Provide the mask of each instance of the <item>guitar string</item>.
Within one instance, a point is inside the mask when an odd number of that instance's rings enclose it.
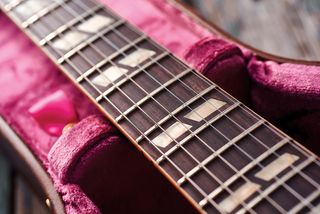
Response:
[[[88,8],[87,7],[87,9],[88,9]],[[121,36],[121,35],[120,34],[120,36]],[[130,42],[130,41],[129,40],[129,42]],[[301,199],[301,198],[300,197],[300,199]]]
[[[236,171],[238,170],[234,170],[236,169],[231,165],[233,168],[233,170],[237,173],[235,174],[239,174],[240,173]],[[207,147],[213,151],[211,152],[214,152],[208,145]],[[200,165],[199,163],[198,166]],[[87,7],[86,9],[88,9]],[[118,49],[117,47],[116,49]],[[182,103],[183,103],[183,102],[182,101]],[[182,147],[182,146],[181,145],[181,147]],[[244,176],[244,178],[245,178],[245,177]],[[215,180],[216,180],[216,179],[215,178]],[[247,181],[248,181],[248,180],[247,179]]]
[[[195,158],[189,153],[189,154],[194,160],[195,161],[197,161],[199,166],[200,164],[197,159]],[[208,170],[207,171],[208,173],[212,173]],[[154,120],[153,123],[156,123]],[[188,153],[188,151],[187,152],[186,150],[184,151]],[[163,107],[164,109],[166,108],[164,107]],[[116,49],[118,49],[117,47]],[[161,128],[160,126],[159,128]],[[174,140],[173,138],[172,140]],[[77,13],[77,15],[78,15],[78,14]],[[161,105],[161,104],[160,103],[160,105]],[[169,112],[168,111],[168,113],[169,113]],[[164,131],[164,130],[163,129],[163,131]],[[183,149],[183,148],[182,147],[182,149]],[[205,167],[205,169],[206,169],[206,168]]]
[[[206,193],[197,185],[190,179],[188,179],[188,180],[193,187],[198,190],[199,193],[203,195],[204,199],[206,197]],[[180,169],[174,162],[170,161],[172,160],[168,157],[165,158],[177,169],[180,174],[184,175],[184,173],[182,169]],[[217,204],[213,201],[211,201],[212,205],[218,209],[220,209]],[[121,112],[111,101],[108,101],[108,99],[106,99],[109,103],[113,105],[114,108]],[[131,126],[135,126],[125,115],[123,116],[133,125]],[[73,64],[69,62],[68,64],[72,65],[72,67],[77,68]],[[159,150],[159,153],[163,155],[165,154],[163,152]],[[145,133],[141,132],[137,127],[137,129],[142,135]],[[76,69],[79,74],[81,75],[81,71],[80,71],[77,69]],[[146,139],[148,139],[151,143],[151,138],[150,140],[147,136]],[[51,45],[51,44],[50,40],[48,43]],[[59,50],[61,56],[63,56]],[[90,83],[90,82],[88,79],[87,81]],[[154,147],[156,148],[155,144]],[[92,86],[94,87],[93,84]],[[97,88],[96,90],[98,90]],[[60,35],[59,36],[60,38]]]
[[[301,194],[299,194],[294,190],[287,185],[285,183],[283,186],[295,195],[296,195],[297,198],[301,201],[303,201],[303,198],[299,195]],[[250,158],[252,161],[253,159],[253,158],[245,152],[244,152],[246,156]],[[265,166],[261,166],[258,162],[257,166],[260,166],[262,168]],[[238,147],[239,148],[236,144],[235,147]],[[211,149],[210,147],[207,148]],[[236,170],[235,170],[236,172],[238,171]],[[241,148],[240,150],[242,150]],[[180,79],[179,80],[180,82]],[[308,204],[307,205],[308,207]]]
[[[317,183],[316,185],[313,181],[313,185],[316,187],[317,187]],[[235,121],[234,123],[240,127]],[[268,150],[270,148],[266,146],[265,146]],[[301,199],[303,198],[298,196],[296,196]],[[310,181],[310,179],[306,178],[306,179]],[[304,173],[302,176],[305,177]],[[228,118],[231,120],[233,119]],[[270,129],[273,131],[275,130]],[[181,81],[180,78],[179,81]],[[244,128],[242,127],[241,127],[242,129]],[[300,150],[300,149],[301,148],[297,149]],[[250,114],[252,115],[251,112]],[[251,158],[253,161],[252,157]],[[269,126],[268,128],[270,128]],[[281,137],[283,137],[282,135]],[[289,190],[290,192],[290,189]]]
[[[296,143],[294,143],[291,145],[295,147],[295,149],[296,149],[306,157],[310,156],[310,153],[308,153]],[[242,107],[243,107],[246,112],[253,116],[257,119],[261,118],[262,117],[256,114],[256,113],[245,107],[241,106]],[[283,135],[279,132],[275,130],[274,129],[274,128],[270,126],[265,126],[268,128],[280,137],[283,137]],[[194,73],[199,76],[200,75],[200,79],[201,78],[208,82],[208,80],[201,75],[197,72]],[[160,45],[156,43],[152,40],[150,41],[154,43],[154,44],[159,46]],[[139,32],[139,30],[133,27],[132,29],[137,30],[135,31]],[[317,165],[320,166],[320,162],[316,162]],[[182,62],[178,60],[177,62],[182,63]],[[176,57],[175,60],[177,60]],[[209,84],[211,84],[210,81]],[[114,12],[113,14],[115,14]]]
[[[295,194],[296,192],[294,190],[291,189],[292,191],[291,192],[296,195],[301,200],[303,199],[302,197],[299,197],[299,194],[298,195]],[[313,184],[315,187],[317,187],[317,184],[314,184],[314,181]],[[178,81],[181,81],[181,79],[178,79]],[[121,34],[120,36],[124,37]],[[268,147],[265,147],[269,149]],[[310,179],[307,179],[307,180],[310,180]],[[156,62],[157,64],[158,62]],[[293,190],[294,192],[292,192]],[[251,157],[252,160],[252,157]],[[302,175],[302,176],[305,177]],[[289,190],[290,191],[290,189]],[[161,66],[161,65],[160,66]],[[196,93],[196,92],[195,92]],[[230,119],[230,118],[229,118]],[[248,156],[248,155],[247,155]],[[287,186],[288,187],[288,186]]]
[[[198,163],[198,165],[199,165],[199,164]],[[235,171],[236,171],[236,170],[235,169]]]

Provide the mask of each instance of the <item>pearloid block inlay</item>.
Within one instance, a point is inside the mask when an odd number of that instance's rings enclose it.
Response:
[[[138,49],[127,56],[118,62],[121,64],[126,65],[131,67],[135,67],[149,58],[155,54],[155,52],[153,51],[141,48]]]
[[[105,16],[99,15],[94,15],[84,22],[77,26],[78,30],[79,30],[91,33],[95,33],[99,31],[101,29],[107,26],[113,22],[114,20],[111,18]]]
[[[255,192],[260,188],[260,185],[251,182],[247,182],[239,188],[228,197],[221,202],[220,201],[219,206],[223,212],[231,213],[229,212],[231,212],[238,206],[248,198]]]
[[[93,79],[92,82],[97,85],[99,85],[105,87],[109,85],[111,83],[115,81],[123,75],[128,72],[128,70],[123,68],[115,67],[117,66],[112,66],[104,71]]]
[[[186,115],[185,118],[186,118],[199,122],[210,115],[211,114],[226,104],[225,102],[211,98],[195,109]]]
[[[264,180],[269,181],[281,172],[292,164],[297,160],[300,158],[298,156],[287,153],[286,153],[284,154],[283,154],[268,165],[260,171],[255,175],[256,177]]]
[[[18,6],[15,12],[19,14],[34,14],[47,7],[54,2],[47,0],[27,0],[29,1],[25,1]]]
[[[167,146],[173,141],[179,137],[189,129],[191,128],[191,126],[180,122],[176,122],[165,130],[165,131],[152,140],[153,143],[158,146],[161,147],[165,148]]]
[[[85,39],[88,38],[89,35],[87,34],[75,31],[70,31],[57,40],[53,42],[53,46],[56,48],[67,51],[68,50],[69,50],[81,42]]]

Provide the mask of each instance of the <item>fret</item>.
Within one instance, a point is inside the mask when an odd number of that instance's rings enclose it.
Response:
[[[103,60],[98,63],[90,68],[87,72],[86,70],[86,75],[84,75],[84,76],[88,75],[94,71],[94,70],[98,69],[102,66],[108,62],[112,61],[112,60],[120,55],[124,52],[130,49],[133,45],[142,41],[146,39],[148,37],[144,36],[142,36],[140,37],[131,43],[123,47],[114,53],[107,57]],[[61,64],[69,57],[65,57],[66,55],[62,57],[56,61],[60,64]]]
[[[184,103],[176,109],[170,114],[168,115],[158,122],[158,125],[153,125],[155,126],[150,127],[144,134],[144,135],[148,135],[155,130],[158,126],[159,125],[160,126],[170,119],[171,117],[172,119],[172,115],[176,115],[188,106],[190,105],[202,97],[206,94],[210,92],[217,86],[213,85],[209,86],[209,87],[198,94],[191,99]],[[140,135],[136,140],[137,144],[138,143],[144,138],[142,134],[141,136]]]
[[[37,12],[26,20],[21,23],[22,28],[28,28],[29,26],[37,21],[46,15],[50,13],[60,6],[61,6],[61,3],[59,2],[54,2],[53,0],[53,4],[50,5]],[[68,0],[64,0],[63,3],[64,3]]]
[[[39,41],[39,45],[41,46],[45,46],[47,43],[55,38],[60,34],[61,34],[72,27],[73,26],[77,23],[91,15],[93,13],[94,13],[103,8],[103,5],[97,5],[97,6],[91,9],[69,21],[52,32]],[[124,23],[124,20],[119,20],[119,21],[113,24],[114,25],[118,26],[118,24],[120,24]],[[105,28],[101,34],[102,34],[107,32]],[[30,26],[26,26],[25,28],[29,27]],[[31,22],[29,25],[32,24]]]
[[[317,197],[318,199],[320,195],[320,189],[315,189],[309,196],[304,199],[305,203],[299,203],[288,212],[288,214],[292,214],[297,213],[304,208],[305,208],[306,203],[307,204],[311,204],[313,200],[314,201]]]
[[[195,203],[205,211],[248,212],[254,213],[263,206],[270,205],[277,212],[284,212],[290,208],[291,213],[307,209],[311,210],[315,208],[315,201],[319,196],[319,177],[316,173],[319,165],[314,155],[310,155],[288,137],[280,133],[264,120],[225,93],[220,88],[201,76],[121,18],[97,3],[83,0],[74,1],[70,0],[56,2],[38,10],[25,19],[17,16],[16,11],[23,8],[24,0],[15,0],[2,7],[11,11],[8,15],[16,21],[52,58],[56,58],[59,65],[102,107],[126,133],[134,139],[136,144],[175,181],[176,187],[187,193],[194,199]],[[68,49],[58,49],[53,44],[70,32],[76,32],[87,37]],[[285,192],[291,195],[290,206],[284,207],[274,199]],[[296,159],[278,167],[269,167],[285,154],[289,154]],[[300,183],[304,184],[304,189],[294,188]],[[93,26],[101,18],[102,22]],[[164,139],[161,143],[154,139]],[[62,11],[66,16],[61,17]],[[249,193],[243,196],[244,191]],[[239,196],[235,202],[235,196]]]
[[[216,151],[206,159],[203,161],[202,162],[200,166],[198,166],[189,172],[183,177],[179,179],[177,183],[180,185],[184,182],[185,182],[185,178],[186,176],[190,177],[199,171],[202,167],[210,162],[215,158],[218,156],[237,142],[245,136],[263,124],[264,124],[264,120],[260,120],[252,126],[248,129],[247,129],[239,135],[238,136],[234,138],[218,150]]]
[[[172,84],[176,82],[176,81],[184,76],[190,72],[191,72],[191,69],[188,69],[184,71],[161,86],[152,92],[150,93],[145,97],[138,102],[133,106],[128,109],[115,119],[116,122],[118,122],[124,118],[124,116],[126,116],[136,109],[138,105],[139,106],[142,105],[142,104],[150,99],[161,91],[165,89]]]
[[[278,180],[276,183],[274,183],[266,189],[257,197],[250,201],[247,205],[247,207],[252,208],[265,198],[267,196],[278,188],[282,185],[292,177],[298,173],[304,168],[306,167],[316,159],[313,157],[309,157],[301,163],[293,170],[289,172]],[[242,208],[236,213],[242,214],[246,213],[246,210]]]
[[[101,37],[102,36],[101,33],[98,33],[93,36],[89,37],[88,36],[88,40],[86,40],[79,44],[64,55],[60,58],[58,59],[58,63],[61,64],[67,59],[72,57],[75,54],[85,47],[90,45],[93,41]],[[142,41],[146,39],[147,37],[143,35],[134,41],[133,40],[132,44],[129,44],[124,47],[123,47],[106,59],[109,59],[106,61],[109,61],[114,58],[118,56],[123,52],[127,50],[133,46],[133,45]],[[122,20],[118,20],[120,21],[116,22],[111,26],[104,30],[105,32],[106,33],[116,27],[124,23],[124,21]]]
[[[94,48],[89,49],[89,53],[86,50],[84,53],[80,51],[71,58],[69,60],[79,68],[80,68],[80,72],[79,75],[83,75],[86,71],[88,75],[90,73],[94,75],[95,73],[92,71],[101,71],[100,65],[101,66],[105,66],[111,64],[115,65],[114,58],[119,57],[123,54],[122,52],[130,49],[132,45],[131,43],[131,45],[127,45],[119,50],[116,51],[108,57],[101,57],[106,54],[99,53],[100,51],[95,48],[93,49]],[[86,58],[86,54],[88,54],[90,53],[94,54],[98,56],[99,57],[95,59],[95,62],[91,62],[87,59]],[[144,40],[146,37],[142,36],[132,42],[134,43],[138,43]],[[67,62],[62,64],[64,66],[68,66]],[[95,74],[99,74],[101,73],[97,73]],[[92,45],[89,46],[92,47]],[[92,58],[92,56],[89,57]],[[76,78],[78,77],[77,75]]]
[[[208,198],[213,198],[215,197],[224,190],[226,186],[228,186],[234,182],[254,167],[260,162],[267,158],[270,155],[275,152],[280,148],[287,143],[289,143],[290,139],[288,138],[284,138],[284,139],[262,154],[257,158],[244,167],[236,174],[223,183],[224,184],[213,191],[208,195]],[[200,207],[201,206],[203,207],[209,202],[205,199],[204,199],[199,202]],[[185,183],[185,179],[182,178],[181,182],[179,179],[178,183],[182,184],[184,181]],[[194,173],[187,176],[192,177]]]
[[[162,53],[156,57],[151,61],[141,66],[133,72],[127,75],[127,78],[121,80],[117,82],[103,93],[103,94],[96,98],[96,101],[99,102],[103,99],[104,96],[107,96],[113,92],[116,88],[121,86],[129,80],[129,79],[134,77],[139,74],[144,70],[153,65],[157,62],[166,57],[170,55],[168,52],[164,52]],[[92,69],[89,70],[79,77],[77,78],[77,82],[79,83],[83,80],[85,76],[88,76],[94,72],[94,69],[90,70]]]
[[[100,68],[109,62],[110,62],[116,58],[119,57],[120,54],[122,54],[130,49],[133,45],[138,43],[142,41],[144,39],[146,39],[146,37],[142,37],[140,36],[137,38],[132,42],[121,48],[114,53],[108,57],[104,59],[98,63],[94,66],[89,69],[76,79],[77,82],[79,83],[84,80],[84,78],[89,76],[93,74],[98,68]],[[110,28],[110,32],[116,28],[124,24],[126,22],[123,20],[117,20],[113,25],[115,26],[110,26],[111,30]],[[144,66],[139,70],[142,70],[149,66],[144,67]],[[109,31],[108,31],[104,33],[108,33]],[[102,34],[104,34],[103,32]]]
[[[152,100],[146,103],[137,111],[130,115],[129,119],[137,123],[136,126],[140,127],[142,126],[144,130],[151,127],[159,121],[164,117],[168,115],[168,113],[173,111],[180,106],[187,100],[191,99],[194,95],[190,93],[190,92],[186,90],[182,91],[180,86],[181,82],[179,78],[179,81],[169,86],[164,90],[155,95]],[[144,118],[145,114],[149,115],[155,122],[154,124],[150,124],[148,119]],[[128,125],[125,121],[119,124],[127,129],[130,129],[130,127],[126,127]],[[176,87],[178,82],[179,87]],[[149,94],[154,92],[152,90]],[[213,96],[217,96],[215,93]],[[184,100],[181,99],[183,96]],[[151,72],[147,71],[149,74]],[[179,76],[181,74],[178,74],[178,78]],[[218,94],[219,96],[218,92],[215,92]],[[179,91],[176,90],[179,89]]]
[[[317,160],[302,171],[303,174],[307,176],[307,178],[311,178],[306,180],[312,184],[312,185],[318,188],[320,188],[320,177],[318,169],[319,159],[316,158],[318,157],[313,157]]]
[[[53,1],[45,0],[41,1],[33,0],[27,0],[29,1],[24,1],[22,2],[10,11],[10,13],[15,15],[18,19],[21,26],[22,27],[21,23],[29,19],[32,20],[36,19],[38,13],[39,14],[40,14],[48,8],[50,7],[50,5],[54,3]]]
[[[165,156],[167,156],[174,152],[175,151],[181,146],[184,144],[194,136],[196,135],[209,126],[211,126],[211,124],[219,119],[229,112],[231,111],[240,105],[241,104],[237,102],[237,103],[232,104],[232,105],[218,115],[207,122],[196,130],[194,131],[180,142],[165,153]],[[164,159],[164,156],[160,156],[156,161],[159,165]]]
[[[7,12],[9,12],[14,8],[18,6],[20,4],[26,0],[13,0],[9,1],[6,5],[3,5],[3,9]]]

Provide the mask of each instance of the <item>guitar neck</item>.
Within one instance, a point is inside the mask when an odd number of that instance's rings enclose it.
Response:
[[[46,0],[42,1],[30,0],[0,0],[1,8],[97,106],[163,174],[198,210],[210,213],[227,212],[249,213],[264,212],[269,213],[302,212],[319,210],[320,181],[319,168],[320,164],[316,156],[302,147],[296,142],[249,109],[209,80],[185,64],[151,39],[111,11],[95,1],[81,0]]]

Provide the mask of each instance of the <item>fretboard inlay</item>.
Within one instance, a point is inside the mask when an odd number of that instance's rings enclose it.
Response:
[[[173,186],[192,197],[191,203],[198,209],[210,213],[303,213],[312,212],[319,209],[320,197],[320,186],[319,161],[315,155],[307,151],[289,137],[282,133],[225,92],[219,87],[195,71],[113,12],[94,0],[0,0],[0,6],[48,55],[74,83],[79,85],[85,94],[90,97],[117,126],[145,153],[148,158],[174,180]]]
[[[84,22],[78,25],[77,28],[78,30],[90,33],[96,33],[103,28],[104,28],[110,24],[114,21],[113,19],[105,16],[98,15],[94,15]]]

